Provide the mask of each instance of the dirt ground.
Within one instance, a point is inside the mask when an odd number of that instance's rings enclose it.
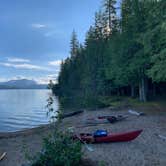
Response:
[[[137,129],[143,129],[143,131],[139,137],[134,140],[130,142],[112,143],[92,144],[88,145],[93,148],[93,152],[88,151],[88,149],[83,145],[84,158],[91,161],[96,165],[100,165],[104,164],[110,166],[165,166],[166,164],[166,140],[161,138],[156,134],[160,134],[166,137],[166,110],[157,106],[153,106],[151,107],[143,107],[133,108],[115,109],[109,108],[97,110],[90,111],[86,111],[79,115],[72,117],[64,119],[62,123],[60,128],[64,129],[69,127],[74,126],[76,132],[92,132],[97,129],[106,129],[111,132],[118,132],[131,131]],[[0,155],[3,152],[7,152],[6,157],[0,162],[0,166],[22,166],[22,164],[26,163],[25,156],[26,146],[31,153],[34,154],[41,149],[42,142],[42,138],[46,136],[53,131],[53,126],[49,126],[40,127],[40,128],[28,130],[20,133],[6,134],[0,133]],[[94,118],[99,115],[128,115],[128,118],[122,121],[112,124],[108,123],[95,125],[96,126],[86,126],[85,122],[87,118]],[[133,109],[140,112],[141,110],[147,114],[144,116],[137,116],[129,114],[128,111],[129,109]]]

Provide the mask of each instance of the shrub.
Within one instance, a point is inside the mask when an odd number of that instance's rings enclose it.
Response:
[[[32,166],[78,166],[81,160],[82,153],[81,150],[81,143],[76,141],[72,139],[70,134],[68,133],[63,133],[55,132],[55,133],[48,137],[49,138],[44,139],[44,142],[42,152],[41,152],[34,158],[32,162]]]

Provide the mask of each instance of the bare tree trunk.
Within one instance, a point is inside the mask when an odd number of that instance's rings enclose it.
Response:
[[[147,100],[147,82],[145,81],[147,81],[145,77],[143,78],[142,79],[142,92],[143,98],[143,102],[146,102]]]
[[[139,86],[139,97],[140,101],[145,102],[147,101],[147,80],[145,76],[143,76],[140,81]]]
[[[139,85],[139,100],[142,101],[143,101],[142,92],[142,85],[140,80]]]

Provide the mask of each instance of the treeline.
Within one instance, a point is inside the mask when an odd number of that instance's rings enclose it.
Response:
[[[135,97],[139,97],[140,101],[146,101],[157,94],[162,96],[166,91],[166,0],[122,0],[120,7],[116,7],[116,0],[105,0],[101,8],[95,15],[94,25],[92,25],[87,33],[84,44],[79,44],[76,33],[73,30],[71,41],[71,49],[70,54],[72,55],[62,62],[60,73],[58,79],[58,84],[54,85],[53,91],[62,98],[81,98],[85,105],[89,102],[94,101],[103,96],[109,96],[118,95]]]

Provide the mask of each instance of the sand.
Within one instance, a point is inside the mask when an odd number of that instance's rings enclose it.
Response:
[[[106,129],[112,132],[131,131],[137,129],[143,129],[143,133],[139,137],[134,140],[130,142],[112,143],[94,144],[88,145],[93,148],[93,152],[88,151],[85,146],[83,146],[84,158],[92,161],[96,165],[101,165],[103,162],[105,165],[112,166],[166,166],[166,140],[160,138],[156,134],[166,135],[166,112],[158,109],[150,108],[134,108],[135,110],[140,111],[146,111],[147,116],[142,116],[138,117],[133,115],[128,114],[127,110],[132,108],[117,110],[107,108],[105,109],[96,110],[90,111],[86,111],[85,113],[68,118],[64,119],[60,127],[63,130],[68,127],[75,126],[77,132],[91,132],[97,129]],[[24,156],[25,146],[28,147],[28,151],[34,154],[40,150],[42,145],[42,138],[47,136],[47,134],[52,132],[54,127],[48,125],[40,128],[10,134],[0,134],[0,154],[3,152],[7,152],[6,157],[0,162],[0,166],[20,166],[27,162]],[[84,126],[84,123],[87,118],[95,117],[98,115],[120,115],[130,115],[126,120],[112,124],[102,124],[95,126]]]

